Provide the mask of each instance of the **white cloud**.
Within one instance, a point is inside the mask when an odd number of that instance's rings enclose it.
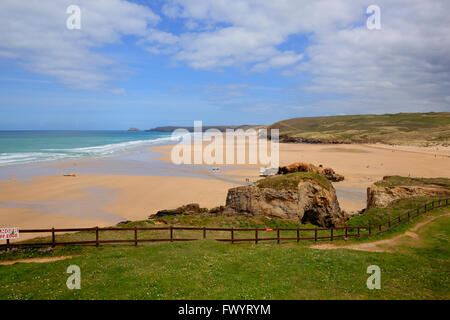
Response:
[[[271,68],[279,68],[286,67],[292,65],[296,63],[303,58],[304,54],[296,54],[292,51],[286,51],[272,57],[267,61],[262,63],[255,64],[252,69],[254,71],[262,72],[266,71]]]
[[[189,32],[179,35],[179,51],[175,54],[174,59],[187,62],[191,67],[203,69],[213,69],[222,67],[251,65],[251,71],[265,71],[271,68],[284,68],[296,63],[302,58],[302,54],[278,49],[287,39],[290,35],[332,29],[336,26],[345,25],[358,17],[358,13],[361,9],[361,5],[356,2],[353,6],[346,5],[347,1],[341,0],[326,1],[292,0],[284,0],[278,1],[264,0],[231,1],[219,0],[173,0],[164,6],[164,12],[171,18],[177,18],[186,19],[189,24],[195,23],[200,26],[205,25],[211,25],[216,26],[205,31]]]
[[[179,34],[173,59],[185,62],[193,68],[208,69],[235,66],[247,66],[250,71],[264,72],[271,68],[281,68],[286,75],[306,74],[312,76],[311,84],[300,89],[319,94],[339,94],[341,98],[323,100],[309,106],[318,109],[339,107],[354,113],[435,110],[450,110],[447,96],[450,91],[450,25],[448,17],[450,2],[445,0],[426,1],[416,0],[377,0],[376,4],[381,7],[381,30],[367,30],[366,25],[366,8],[370,4],[363,0],[348,1],[340,0],[253,0],[241,1],[219,0],[173,0],[165,6],[171,17],[195,22],[199,25],[214,25],[211,29]],[[279,48],[293,35],[309,36],[309,40],[305,52],[284,51]],[[304,105],[300,100],[294,104]]]
[[[90,90],[109,90],[113,92],[123,92],[123,89],[110,87],[109,82],[114,79],[114,75],[105,69],[117,67],[116,62],[94,51],[105,45],[119,43],[124,35],[145,36],[148,31],[147,25],[158,23],[159,17],[146,7],[119,0],[32,0],[28,1],[2,0],[0,4],[0,60],[7,59],[17,59],[24,67],[33,72],[53,77],[71,87]],[[66,12],[66,8],[73,3],[81,8],[81,30],[70,30],[66,28],[66,21],[69,16]]]
[[[179,39],[178,37],[170,33],[151,28],[149,31],[149,34],[144,38],[138,41],[138,43],[144,46],[146,50],[154,54],[172,54],[177,51]]]
[[[0,60],[17,59],[29,70],[53,77],[70,86],[85,89],[106,89],[117,92],[122,90],[107,87],[114,78],[114,73],[105,70],[121,66],[97,50],[105,45],[119,43],[124,35],[136,36],[140,45],[152,53],[169,55],[173,60],[186,64],[195,69],[217,70],[226,67],[236,67],[253,72],[264,72],[270,69],[278,69],[288,76],[307,75],[311,80],[308,85],[300,88],[298,96],[289,104],[349,113],[436,110],[450,110],[448,94],[450,90],[450,25],[448,16],[450,2],[446,0],[378,0],[374,2],[381,7],[381,30],[367,30],[365,10],[370,3],[364,0],[168,0],[161,9],[168,26],[173,22],[184,27],[174,30],[157,28],[157,24],[161,19],[148,8],[122,0],[31,0],[26,2],[14,0],[1,0],[0,8]],[[73,31],[65,29],[66,7],[70,4],[78,4],[82,10],[82,30]],[[306,91],[318,97],[333,95],[333,99],[305,103],[300,95]],[[301,51],[293,49],[291,36],[300,35],[308,39]],[[232,96],[240,96],[246,88],[228,88]]]
[[[366,112],[368,108],[373,111],[382,112],[403,111],[450,110],[450,106],[444,97],[450,90],[450,59],[447,52],[450,47],[450,23],[441,23],[448,20],[447,14],[450,9],[450,3],[445,1],[422,2],[397,0],[395,4],[391,1],[378,1],[382,11],[382,29],[377,31],[369,31],[364,26],[341,30],[330,33],[318,33],[315,37],[315,42],[306,51],[311,60],[297,67],[299,72],[307,72],[313,75],[313,82],[305,89],[320,93],[335,93],[345,95],[346,106],[339,105],[356,113]],[[319,106],[329,106],[329,101],[325,101]]]
[[[252,89],[252,86],[248,84],[228,84],[224,85],[210,84],[203,90],[204,95],[208,96],[208,101],[213,102],[224,102],[228,103],[238,98],[238,99],[243,97],[248,96],[249,90]]]

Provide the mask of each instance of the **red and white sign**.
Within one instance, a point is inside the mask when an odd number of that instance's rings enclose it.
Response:
[[[14,239],[18,239],[19,237],[19,228],[17,227],[13,227],[9,228],[0,228],[0,240]]]

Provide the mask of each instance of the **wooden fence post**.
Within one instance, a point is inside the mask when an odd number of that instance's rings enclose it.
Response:
[[[352,230],[356,228],[358,237],[361,238],[361,230],[368,229],[368,235],[372,236],[372,227],[378,228],[380,232],[388,230],[392,228],[392,223],[398,220],[398,224],[407,221],[409,221],[420,215],[433,209],[442,208],[440,207],[448,206],[450,198],[446,198],[432,201],[411,209],[392,219],[390,218],[385,222],[381,224],[371,226],[363,227],[358,226],[352,227],[345,226],[337,229],[345,229],[344,235],[345,239],[354,235],[352,234]],[[50,244],[52,247],[56,247],[56,232],[61,231],[53,227],[50,229],[43,229],[33,230],[33,232],[44,232],[47,234],[51,232],[52,239]],[[99,247],[100,242],[99,237],[99,231],[103,229],[98,227],[89,228],[73,229],[74,230],[83,231],[87,230],[91,231],[95,231],[95,241],[90,241],[90,243],[94,242],[96,247]],[[140,229],[136,226],[133,228],[128,228],[129,231],[134,230],[134,240],[128,240],[125,242],[134,242],[135,247],[139,243],[137,232]],[[234,228],[226,229],[223,231],[231,231],[231,242],[246,240],[253,241],[253,239],[235,239],[234,234]],[[301,228],[291,228],[290,231],[296,231],[297,237],[295,238],[284,238],[286,239],[297,240],[298,243],[301,240],[300,235]],[[249,231],[255,230],[255,244],[259,244],[259,231],[257,227],[253,229],[245,229]],[[17,245],[11,243],[10,239],[6,239],[6,250],[9,251]],[[309,239],[313,239],[316,243],[318,240],[318,229],[316,226],[315,229],[309,229],[309,231],[314,231],[314,238],[306,238]],[[277,228],[277,238],[272,240],[276,240],[279,245],[281,242],[281,230],[284,229]],[[176,227],[170,226],[170,242],[175,241],[173,234]],[[334,238],[338,238],[342,236],[338,234],[334,237],[334,228],[330,228],[331,235],[329,240],[334,241]],[[67,243],[61,242],[61,245],[68,244],[84,244],[86,241],[72,241]],[[203,230],[203,238],[206,238],[207,227],[195,228],[198,230]],[[35,246],[42,245],[39,243],[27,243],[28,245]],[[106,241],[112,243],[122,242],[124,240]],[[383,226],[388,223],[389,229],[384,228]],[[329,237],[324,236],[320,238],[325,239]],[[227,241],[226,239],[216,239],[218,240]],[[407,216],[407,218],[402,219],[403,216]],[[423,207],[424,212],[420,212]],[[275,229],[266,229],[272,231]],[[168,230],[167,226],[166,228],[161,228]],[[164,241],[168,241],[168,239],[164,239]],[[365,236],[364,231],[362,236]],[[195,240],[193,239],[185,239],[188,240]],[[218,231],[213,229],[212,231]],[[235,229],[238,231],[241,229]],[[378,234],[376,231],[374,234]]]
[[[52,231],[52,245],[53,249],[55,246],[55,241],[56,243],[55,238],[55,230],[53,226]]]
[[[96,247],[99,247],[99,228],[97,225],[96,230]]]

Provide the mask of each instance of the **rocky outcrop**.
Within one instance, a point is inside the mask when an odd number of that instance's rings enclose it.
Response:
[[[175,209],[165,210],[158,211],[156,214],[149,216],[149,219],[157,218],[166,216],[181,215],[189,215],[202,214],[206,214],[210,211],[206,208],[202,208],[196,203],[192,203],[190,204],[184,205]]]
[[[298,143],[319,144],[349,144],[353,143],[352,141],[348,140],[335,139],[313,138],[298,137],[294,137],[287,135],[279,135],[279,141],[285,143]],[[272,137],[268,136],[269,140]]]
[[[285,189],[260,188],[256,186],[246,186],[233,188],[228,191],[226,203],[226,208],[222,213],[228,215],[242,215],[252,217],[262,216],[271,218],[290,219],[296,220],[305,223],[309,222],[316,225],[324,227],[331,227],[341,224],[345,221],[346,217],[339,206],[334,188],[327,189],[314,180],[306,180],[300,182],[295,190]]]
[[[386,207],[392,202],[403,198],[422,197],[430,197],[450,196],[450,190],[448,189],[433,187],[411,186],[379,186],[373,185],[367,188],[367,209],[375,207]]]
[[[277,190],[269,188],[261,188],[254,186],[243,186],[230,189],[228,191],[226,202],[226,209],[223,213],[230,215],[242,215],[251,217],[258,216],[263,216],[275,218],[301,220],[303,216],[299,201],[299,195],[297,191],[287,190]]]
[[[229,189],[226,200],[226,205],[213,208],[209,210],[194,203],[182,206],[176,209],[159,211],[154,215],[150,216],[149,219],[178,215],[215,215],[261,217],[295,220],[304,223],[311,223],[323,227],[331,227],[343,224],[348,217],[340,208],[333,185],[323,176],[328,173],[335,175],[334,171],[330,171],[305,164],[296,164],[291,167],[296,170],[300,167],[306,166],[309,171],[303,172],[295,171],[291,174],[274,176],[259,180],[255,185],[237,187]],[[321,174],[311,170],[320,169]]]
[[[126,220],[122,221],[121,221],[116,224],[116,226],[121,226],[129,223],[132,221]]]
[[[280,167],[278,173],[281,174],[287,174],[297,172],[312,172],[317,173],[322,175],[331,181],[336,182],[344,180],[344,176],[338,174],[331,168],[324,167],[320,166],[318,167],[314,165],[302,162],[297,162],[286,166]]]
[[[141,131],[137,128],[131,127],[133,128],[131,128],[127,131],[132,132],[137,132]]]

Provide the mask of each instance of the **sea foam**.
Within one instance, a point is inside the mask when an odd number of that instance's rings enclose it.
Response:
[[[169,136],[167,137],[163,137],[145,140],[139,140],[116,143],[95,146],[76,148],[62,148],[58,149],[54,148],[46,149],[41,149],[35,152],[0,153],[0,166],[30,163],[36,162],[51,161],[69,159],[91,157],[102,157],[117,154],[133,148],[169,143],[172,143],[180,140],[183,136]]]

